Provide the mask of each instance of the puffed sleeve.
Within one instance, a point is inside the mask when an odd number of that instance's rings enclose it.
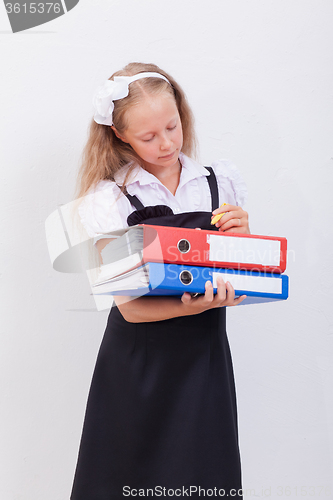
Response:
[[[119,195],[119,189],[114,182],[108,181],[100,181],[95,188],[84,196],[78,208],[79,216],[82,224],[90,237],[95,239],[95,243],[99,238],[100,236],[111,231],[120,229],[124,227],[124,222],[120,214],[118,197]]]
[[[227,203],[243,207],[242,206],[246,203],[247,197],[247,190],[246,185],[240,173],[235,165],[228,160],[219,160],[212,163],[212,166],[216,175],[218,183],[220,196],[220,203]]]

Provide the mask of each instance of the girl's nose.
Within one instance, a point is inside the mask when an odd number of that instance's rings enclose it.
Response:
[[[171,142],[169,138],[165,135],[163,136],[162,136],[160,144],[161,149],[166,150],[168,150],[170,148],[171,144]]]

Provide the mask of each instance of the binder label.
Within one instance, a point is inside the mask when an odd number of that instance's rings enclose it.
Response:
[[[210,247],[209,252],[209,261],[249,264],[256,264],[259,262],[265,266],[273,266],[278,267],[280,264],[280,259],[281,245],[279,240],[269,240],[257,238],[250,238],[234,237],[230,238],[219,235],[210,235],[209,243]]]
[[[213,288],[217,287],[217,282],[216,280],[219,275],[223,277],[224,281],[229,281],[235,290],[239,290],[255,292],[259,293],[282,294],[282,279],[279,277],[259,276],[243,275],[231,273],[221,271],[219,272],[213,272]]]

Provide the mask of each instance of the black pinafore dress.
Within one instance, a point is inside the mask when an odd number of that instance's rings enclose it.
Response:
[[[238,443],[236,399],[231,355],[226,333],[226,307],[215,308],[199,314],[146,323],[128,323],[115,305],[111,310],[98,356],[89,394],[71,500],[115,500],[135,496],[154,498],[174,496],[181,498],[203,498],[203,491],[214,490],[237,499],[241,499],[241,473]],[[140,223],[208,229],[217,229],[210,225],[211,212],[193,212],[174,215],[168,206],[144,207],[137,198],[126,194],[137,210],[128,217],[128,225]],[[215,174],[209,167],[210,174],[207,178],[212,196],[212,210],[218,207],[218,189]]]

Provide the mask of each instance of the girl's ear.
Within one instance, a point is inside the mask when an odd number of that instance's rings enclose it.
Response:
[[[117,138],[118,138],[123,141],[123,142],[128,143],[128,142],[125,138],[124,136],[120,135],[116,128],[112,125],[111,127]]]

